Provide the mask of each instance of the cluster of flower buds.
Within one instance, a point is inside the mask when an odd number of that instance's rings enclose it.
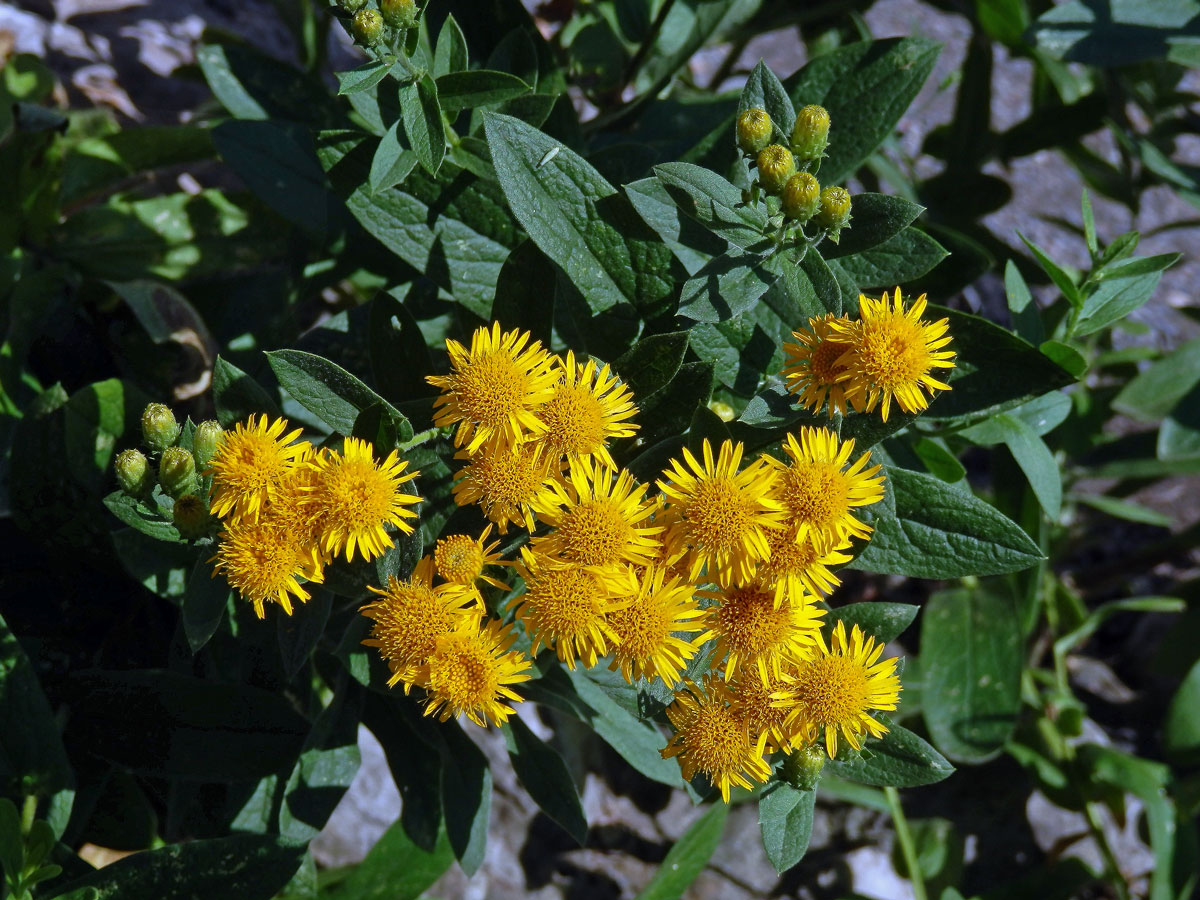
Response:
[[[338,5],[342,11],[350,16],[350,30],[356,42],[365,47],[374,47],[389,37],[389,29],[393,36],[403,36],[406,31],[416,25],[418,16],[417,0],[378,0],[378,8],[368,5],[368,0],[338,0]]]
[[[832,240],[837,241],[841,231],[850,221],[851,202],[848,192],[843,187],[829,186],[822,188],[815,175],[828,144],[830,116],[822,106],[811,105],[799,110],[788,144],[773,141],[782,132],[765,109],[751,108],[740,113],[736,125],[738,147],[751,159],[758,173],[758,188],[779,199],[779,207],[785,218],[801,225],[812,220]]]
[[[126,449],[116,456],[114,468],[119,485],[125,493],[140,500],[149,499],[156,484],[173,500],[173,520],[181,535],[189,539],[204,537],[211,532],[214,522],[209,513],[208,505],[201,497],[200,473],[206,469],[221,439],[223,428],[215,421],[205,421],[196,426],[191,433],[191,449],[178,445],[183,432],[171,409],[160,402],[146,405],[141,417],[142,443],[150,455],[137,448]],[[152,456],[158,456],[157,468],[151,463]]]

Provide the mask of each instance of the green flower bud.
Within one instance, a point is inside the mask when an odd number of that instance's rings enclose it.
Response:
[[[781,198],[783,212],[787,217],[803,223],[812,217],[818,210],[821,198],[821,188],[817,179],[809,173],[800,172],[790,178],[784,188]]]
[[[195,491],[197,486],[195,461],[191,453],[181,447],[172,447],[164,451],[159,464],[158,480],[164,491],[169,495],[177,498],[184,494]]]
[[[348,13],[355,13],[363,9],[367,5],[367,0],[339,0],[339,5],[341,9]]]
[[[189,493],[178,498],[175,502],[173,509],[173,522],[183,537],[192,540],[208,536],[212,530],[214,521],[203,501],[197,494]]]
[[[802,160],[814,160],[822,157],[827,146],[830,126],[830,118],[828,113],[822,106],[810,105],[800,110],[797,116],[791,139],[791,149],[796,158]]]
[[[159,403],[151,403],[146,406],[142,414],[141,423],[144,442],[153,451],[160,452],[174,445],[179,435],[180,427],[173,413],[166,405]]]
[[[148,496],[153,486],[153,475],[146,457],[142,452],[136,449],[128,449],[117,455],[114,465],[116,476],[122,490],[133,497],[142,498]]]
[[[786,148],[777,144],[773,144],[762,150],[758,155],[756,164],[759,172],[759,180],[764,189],[770,194],[777,195],[782,191],[787,182],[796,172],[795,162],[792,153]]]
[[[814,790],[817,786],[826,758],[823,747],[817,742],[805,748],[793,751],[785,758],[781,773],[784,779],[793,787],[803,790]]]
[[[356,42],[364,46],[373,46],[382,39],[384,28],[383,19],[379,12],[373,9],[362,9],[354,14],[351,24],[351,31]]]
[[[851,197],[844,187],[831,186],[826,188],[821,192],[819,209],[816,217],[819,225],[830,230],[829,238],[836,242],[842,228],[849,224],[851,209]]]
[[[214,420],[207,420],[197,425],[193,435],[193,454],[198,471],[202,471],[208,467],[209,462],[215,453],[222,437],[223,430],[220,424]]]
[[[747,154],[757,154],[769,144],[773,130],[772,120],[767,112],[760,108],[751,108],[741,113],[737,119],[736,128],[738,146]]]
[[[417,10],[415,0],[380,0],[380,9],[384,22],[389,26],[396,29],[406,29],[412,27],[416,24]]]

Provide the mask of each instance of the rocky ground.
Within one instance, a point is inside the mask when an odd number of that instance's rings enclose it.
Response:
[[[70,103],[108,106],[127,122],[180,122],[209,94],[189,67],[206,30],[229,30],[284,58],[296,56],[291,35],[268,0],[23,0],[0,4],[0,45],[46,57],[61,77]],[[668,848],[698,814],[684,796],[641,783],[631,791],[624,763],[609,754],[590,761],[582,788],[591,833],[587,849],[575,849],[517,785],[499,734],[471,729],[494,764],[496,787],[486,863],[471,879],[453,868],[430,894],[464,900],[631,898],[648,881]],[[733,809],[721,848],[688,897],[739,900],[759,897],[832,898],[850,894],[898,900],[911,896],[907,883],[896,876],[889,861],[892,837],[885,814],[821,799],[810,851],[803,864],[782,880],[774,874],[761,848],[754,805]],[[969,860],[985,852],[1009,868],[997,876],[1011,877],[1011,866],[1067,843],[1067,852],[1095,859],[1090,842],[1064,840],[1085,830],[1079,820],[1041,798],[997,798],[963,778],[908,795],[917,815],[955,814],[956,820],[978,823],[965,835]],[[1173,347],[1200,331],[1178,308],[1193,303],[1193,286],[1200,275],[1200,234],[1196,210],[1165,188],[1149,190],[1139,213],[1095,196],[1094,201],[1102,239],[1135,227],[1146,235],[1141,247],[1148,254],[1184,249],[1186,260],[1167,273],[1155,299],[1136,315],[1151,331],[1126,339]],[[1075,170],[1055,152],[1046,151],[1005,166],[992,162],[985,171],[1005,179],[1013,188],[1013,201],[984,220],[989,229],[1016,252],[1025,252],[1016,233],[1018,229],[1061,261],[1085,264],[1083,241],[1053,220],[1078,222],[1081,182]],[[956,75],[970,34],[966,22],[915,0],[879,0],[865,16],[876,37],[923,34],[945,44],[936,72],[900,126],[902,150],[922,177],[936,173],[937,161],[918,154],[924,135],[953,116]],[[398,814],[400,803],[378,744],[365,730],[359,735],[364,764],[357,780],[312,850],[323,865],[356,862]],[[993,127],[1004,129],[1028,114],[1029,63],[1000,55],[994,73]],[[745,71],[761,56],[782,76],[803,64],[802,45],[790,30],[756,38],[741,56]],[[1195,519],[1195,481],[1175,484],[1150,501],[1182,522]],[[1111,704],[1129,704],[1136,695],[1099,662],[1090,676],[1093,692]],[[1144,844],[1128,828],[1114,839],[1131,871],[1146,871],[1150,863]],[[968,290],[965,300],[976,308],[1003,302],[998,279],[990,276]],[[330,56],[343,68],[353,65],[357,52],[337,29]],[[722,54],[710,50],[693,62],[701,79],[718,65]],[[1116,151],[1106,132],[1087,138],[1091,149],[1110,158]],[[1200,138],[1184,145],[1185,162],[1200,164]],[[527,710],[522,713],[534,730],[548,736],[552,727]],[[994,822],[1018,823],[1028,820],[1029,830],[996,833]]]

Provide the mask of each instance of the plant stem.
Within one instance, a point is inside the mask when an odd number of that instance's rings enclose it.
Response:
[[[399,445],[399,449],[403,451],[407,451],[432,439],[438,435],[442,429],[438,427],[434,427],[415,434],[410,440]]]
[[[622,88],[631,82],[650,51],[656,43],[665,21],[676,1],[677,0],[665,0],[650,27],[649,33],[640,45],[624,71],[622,79]]]
[[[22,809],[21,820],[21,834],[26,837],[29,835],[36,816],[37,802],[37,797],[31,793],[25,797]]]
[[[893,821],[897,837],[913,889],[914,900],[929,900],[919,864],[913,839],[905,816],[897,789],[893,787],[885,787],[884,792]]]

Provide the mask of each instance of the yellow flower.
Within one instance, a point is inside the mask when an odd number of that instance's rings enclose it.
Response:
[[[612,469],[616,467],[606,447],[607,439],[632,436],[638,426],[628,421],[638,410],[627,387],[611,374],[608,364],[599,369],[593,360],[580,368],[577,364],[573,352],[569,350],[558,381],[551,395],[537,411],[538,418],[546,425],[546,432],[542,437],[549,453],[575,458],[596,458]]]
[[[435,650],[438,637],[453,630],[466,618],[475,628],[479,618],[473,595],[460,585],[444,584],[435,588],[432,583],[434,570],[433,561],[427,556],[418,562],[409,580],[403,581],[391,576],[386,589],[368,588],[381,598],[361,607],[360,612],[373,621],[369,638],[361,642],[367,646],[376,647],[392,672],[388,686],[404,680],[406,693],[421,674],[421,668]]]
[[[209,464],[209,471],[213,474],[211,512],[222,519],[233,513],[240,516],[256,517],[267,500],[270,491],[291,467],[295,459],[311,449],[307,442],[293,443],[301,432],[300,428],[284,434],[289,422],[285,419],[269,420],[266,415],[256,418],[252,414],[244,425],[239,422],[232,431],[225,431]]]
[[[901,684],[895,671],[897,658],[878,661],[884,647],[871,637],[865,637],[858,625],[854,625],[848,642],[843,622],[839,621],[834,629],[829,647],[819,637],[819,654],[799,665],[786,690],[776,694],[773,702],[788,710],[789,716],[812,726],[818,732],[823,731],[826,749],[830,759],[836,756],[839,730],[851,747],[861,749],[861,737],[867,733],[880,738],[888,729],[869,714],[870,710],[896,710]]]
[[[315,504],[315,490],[319,471],[313,463],[314,453],[310,447],[296,457],[293,464],[271,489],[267,509],[272,519],[294,534],[303,545],[314,567],[321,568],[332,559],[321,547],[323,523],[320,511]]]
[[[944,318],[934,323],[923,322],[920,317],[928,304],[923,293],[906,312],[898,287],[890,306],[886,292],[878,301],[860,295],[860,320],[856,323],[830,325],[835,335],[849,343],[851,347],[838,362],[846,370],[838,377],[843,382],[847,400],[858,409],[872,413],[879,404],[883,421],[887,420],[893,398],[904,412],[917,413],[927,409],[929,401],[923,391],[950,390],[949,385],[932,377],[931,370],[939,368],[954,369],[954,352],[944,349],[949,345],[948,320]]]
[[[879,465],[866,469],[871,455],[867,451],[847,468],[854,446],[853,438],[841,443],[829,429],[802,427],[798,439],[790,433],[783,446],[792,461],[788,464],[772,461],[779,470],[778,493],[790,520],[797,529],[797,540],[813,534],[822,547],[833,547],[853,537],[866,538],[872,529],[853,516],[851,509],[877,502],[883,495],[883,476],[877,476],[881,469]]]
[[[538,341],[529,342],[531,336],[516,329],[502,334],[499,322],[490,327],[482,326],[473,333],[469,350],[456,340],[446,339],[453,372],[445,376],[428,376],[426,380],[442,392],[435,402],[434,424],[440,427],[458,423],[454,443],[473,453],[486,441],[494,437],[508,444],[518,443],[528,434],[541,434],[547,429],[535,409],[548,399],[558,376],[551,367],[551,358]]]
[[[724,440],[715,463],[710,442],[706,438],[703,444],[703,466],[686,447],[683,454],[687,467],[674,459],[657,484],[666,499],[663,520],[667,528],[665,539],[668,562],[685,564],[691,581],[697,581],[707,569],[708,578],[722,585],[751,580],[757,563],[768,557],[767,531],[782,526],[782,506],[772,495],[777,474],[762,457],[738,472],[744,445]]]
[[[385,529],[385,525],[392,525],[405,534],[414,530],[404,519],[417,517],[409,507],[422,501],[420,496],[401,492],[400,486],[417,476],[417,471],[405,472],[408,465],[394,449],[382,463],[376,463],[371,443],[353,437],[345,439],[342,453],[322,453],[313,458],[318,472],[314,481],[313,504],[322,522],[322,550],[336,557],[345,548],[347,561],[353,561],[356,546],[365,560],[382,555],[394,542]]]
[[[746,718],[751,735],[765,735],[767,752],[785,751],[804,743],[808,735],[807,724],[790,715],[788,710],[773,704],[774,695],[784,692],[790,685],[789,676],[794,673],[795,667],[789,664],[779,676],[772,676],[764,681],[757,673],[744,670],[730,684],[732,691],[731,703],[735,712]]]
[[[505,700],[521,702],[522,698],[511,689],[511,685],[529,680],[530,660],[511,648],[517,636],[511,627],[502,627],[495,619],[480,626],[474,620],[462,620],[454,630],[436,637],[434,648],[419,677],[429,696],[425,715],[437,715],[441,721],[464,715],[483,728],[488,722],[501,726],[514,711]]]
[[[713,638],[718,639],[713,661],[714,668],[724,659],[724,676],[729,679],[749,666],[763,681],[779,676],[787,662],[805,659],[817,651],[820,625],[825,612],[806,598],[775,605],[775,586],[761,583],[752,583],[745,586],[733,586],[720,591],[701,591],[700,595],[719,600],[718,605],[708,610],[709,631],[701,637],[700,642]]]
[[[624,470],[618,474],[604,466],[578,459],[570,461],[568,478],[565,483],[553,482],[534,508],[539,518],[554,529],[550,534],[532,538],[534,550],[564,561],[588,565],[605,565],[621,562],[643,565],[658,555],[659,543],[656,536],[664,529],[645,524],[654,511],[654,505],[644,500],[647,486],[635,486],[632,474]]]
[[[626,681],[632,684],[635,678],[661,678],[669,688],[679,681],[684,666],[697,652],[701,642],[685,640],[677,635],[703,631],[705,611],[699,608],[692,585],[666,573],[662,568],[651,566],[643,571],[637,581],[637,589],[629,604],[609,612],[606,618],[619,643],[612,651],[611,671],[619,669]]]
[[[577,658],[590,668],[618,640],[605,615],[617,606],[615,597],[632,595],[636,590],[632,573],[625,569],[555,565],[552,560],[521,547],[522,562],[516,565],[525,583],[525,593],[519,597],[516,612],[533,641],[531,653],[535,656],[543,645],[554,649],[559,659],[574,670]]]
[[[751,790],[750,778],[764,783],[770,778],[770,768],[763,757],[766,735],[750,733],[748,720],[731,706],[732,692],[719,677],[707,676],[702,687],[688,680],[684,689],[676,693],[674,701],[665,711],[676,732],[661,753],[664,758],[678,757],[684,779],[691,780],[698,772],[704,774],[714,786],[718,787],[724,801],[728,803],[731,783]]]
[[[532,441],[514,445],[494,441],[483,446],[475,457],[469,457],[466,451],[457,452],[455,459],[471,458],[471,462],[456,474],[453,495],[457,505],[477,504],[488,519],[496,524],[501,534],[506,534],[510,523],[516,523],[531,531],[535,528],[532,506],[550,491],[550,484],[557,474],[553,468],[559,460],[544,455],[541,443]]]
[[[450,535],[437,540],[433,556],[437,574],[445,581],[474,588],[478,581],[506,590],[508,585],[486,574],[485,566],[503,565],[499,555],[494,552],[499,545],[499,540],[485,545],[493,527],[489,523],[477,539],[464,534]]]
[[[851,546],[849,541],[843,541],[828,549],[818,543],[816,534],[811,529],[801,538],[798,524],[787,528],[775,530],[768,534],[769,558],[759,565],[757,575],[765,582],[775,581],[775,602],[777,606],[789,597],[798,598],[806,592],[816,596],[827,595],[841,582],[829,567],[846,564],[853,559],[851,555],[841,552]]]
[[[832,332],[832,323],[847,326],[851,324],[848,318],[829,315],[809,319],[808,328],[792,333],[797,343],[784,343],[783,348],[787,356],[782,372],[789,392],[798,396],[798,405],[815,413],[829,400],[828,413],[831,419],[835,411],[845,416],[847,409],[845,386],[837,380],[846,369],[841,359],[851,346],[846,339]]]
[[[291,596],[306,602],[311,596],[300,584],[298,579],[302,577],[309,581],[322,582],[323,574],[303,539],[268,514],[257,518],[239,517],[228,521],[219,537],[213,575],[220,573],[239,594],[253,604],[257,617],[264,618],[264,603],[271,600],[280,604],[289,616],[292,612]]]

